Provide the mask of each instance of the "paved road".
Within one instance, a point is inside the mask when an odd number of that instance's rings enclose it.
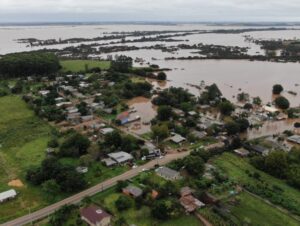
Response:
[[[79,202],[85,197],[94,195],[100,192],[113,186],[120,180],[126,180],[134,177],[138,175],[144,168],[148,169],[152,168],[157,164],[164,165],[176,159],[179,159],[189,155],[189,152],[181,152],[183,153],[170,154],[161,159],[156,159],[134,169],[132,169],[120,175],[113,178],[109,179],[90,188],[72,196],[37,211],[6,223],[2,224],[2,226],[19,226],[27,224],[33,221],[41,219],[46,217],[50,214],[57,210],[61,207],[67,204],[74,204]]]

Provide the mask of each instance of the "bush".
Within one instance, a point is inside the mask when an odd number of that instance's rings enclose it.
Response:
[[[132,206],[132,200],[127,196],[123,195],[119,197],[115,203],[116,207],[119,211],[122,211],[128,209]]]

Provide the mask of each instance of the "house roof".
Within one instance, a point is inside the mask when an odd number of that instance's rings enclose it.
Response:
[[[178,134],[175,134],[174,136],[170,138],[172,142],[173,141],[175,143],[180,143],[186,140],[185,138]]]
[[[116,164],[117,164],[117,162],[110,158],[104,158],[106,159],[102,159],[102,163],[103,161],[106,165],[107,166],[112,166]]]
[[[93,205],[90,206],[82,209],[80,211],[81,216],[85,218],[90,222],[96,225],[97,223],[102,221],[103,219],[107,217],[111,217],[111,215],[107,213],[103,210],[97,206]]]
[[[11,198],[15,197],[17,194],[15,190],[14,189],[10,189],[10,190],[0,193],[0,202],[5,200]]]
[[[132,185],[128,185],[127,187],[123,189],[123,192],[128,193],[135,197],[137,197],[141,196],[143,192],[142,189],[141,189],[137,187]]]
[[[100,130],[101,133],[105,135],[106,134],[111,133],[115,130],[112,128],[104,128]]]
[[[161,168],[160,166],[157,170],[156,168],[156,171],[158,174],[168,178],[172,178],[177,176],[180,173],[176,171],[167,167],[163,166]]]
[[[192,212],[198,208],[201,207],[205,206],[205,204],[200,201],[193,196],[191,195],[186,195],[188,196],[183,196],[180,198],[180,202],[182,206],[187,210],[185,211]]]
[[[130,160],[133,159],[133,156],[130,154],[126,152],[120,151],[122,152],[117,152],[108,154],[108,156],[114,160],[119,163],[122,163]]]
[[[295,135],[288,137],[288,141],[294,142],[295,143],[300,144],[300,136],[298,135]]]

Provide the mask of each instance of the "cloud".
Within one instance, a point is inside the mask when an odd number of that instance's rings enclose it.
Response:
[[[97,20],[121,21],[136,20],[140,21],[147,20],[199,21],[220,21],[224,20],[239,21],[291,21],[300,20],[300,7],[299,0],[198,0],[83,0],[0,0],[0,22],[7,21],[29,20],[36,21],[47,20],[54,21],[65,20],[88,21]]]

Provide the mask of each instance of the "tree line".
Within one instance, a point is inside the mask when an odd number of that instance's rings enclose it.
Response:
[[[59,63],[59,59],[53,53],[35,52],[30,52],[28,53],[17,53],[4,55],[0,60],[0,78],[13,78],[31,76],[45,75],[49,75],[57,72],[61,67]]]

